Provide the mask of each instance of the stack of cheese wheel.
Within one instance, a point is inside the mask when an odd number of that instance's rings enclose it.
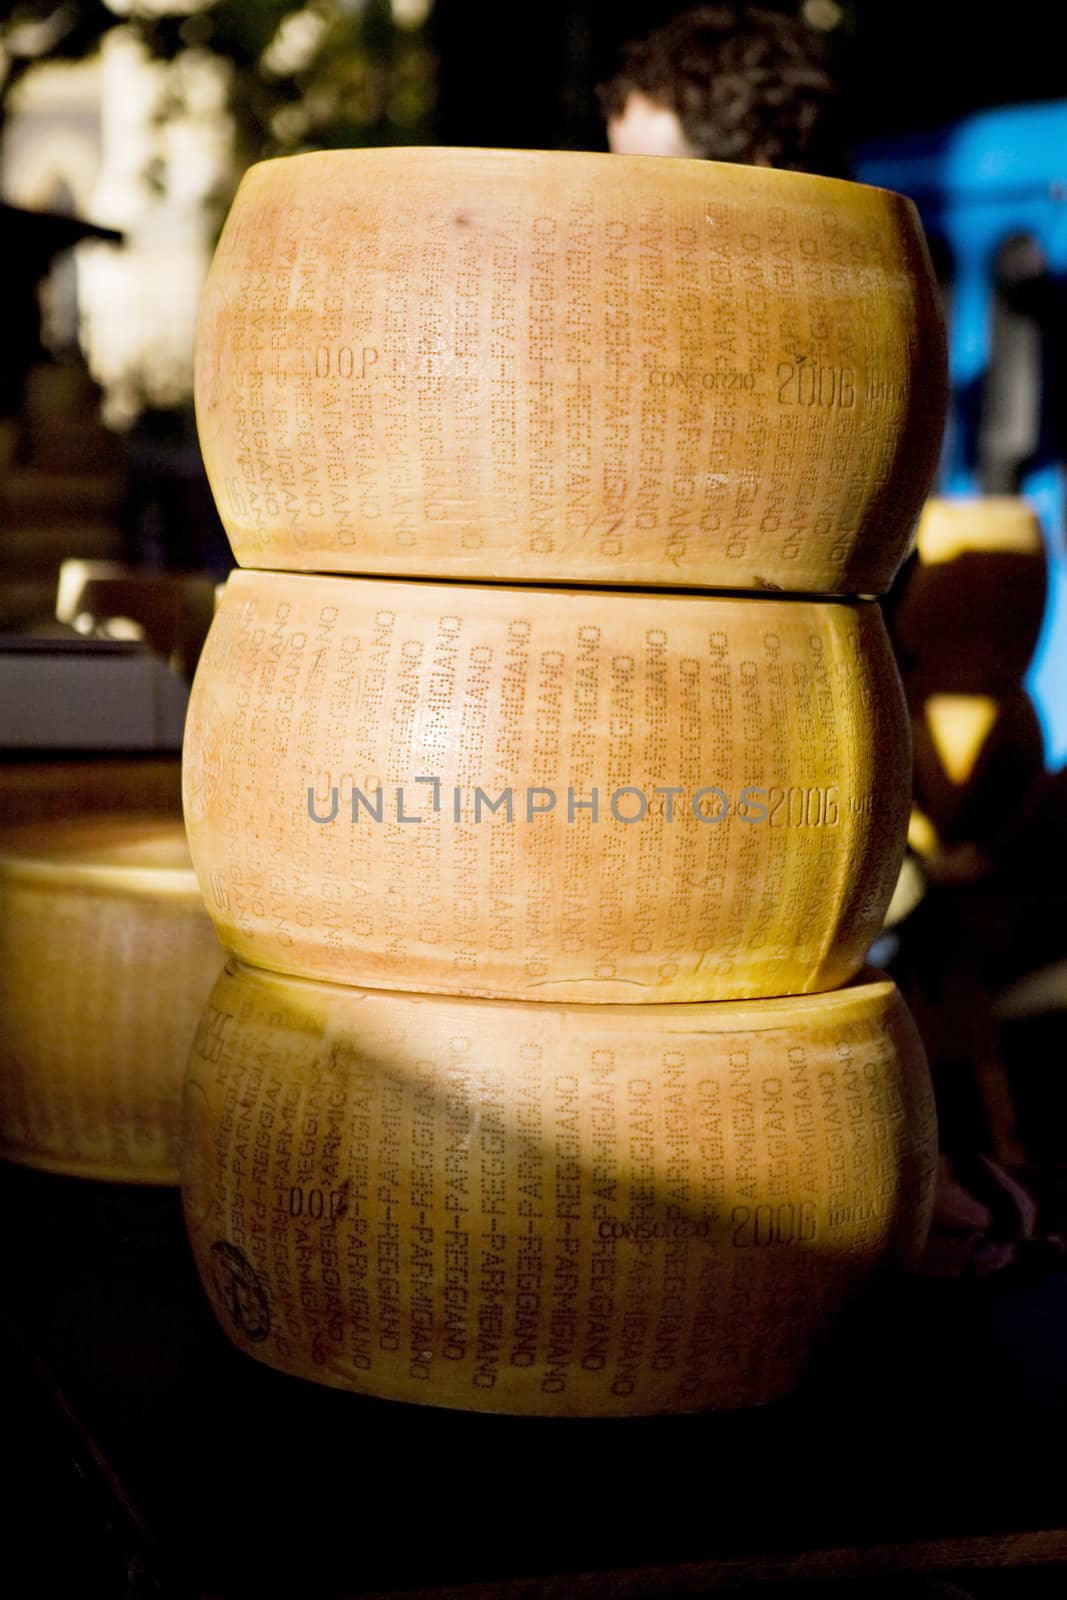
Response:
[[[7,826],[0,833],[0,1155],[24,1164],[69,1175],[153,1184],[177,1183],[182,1080],[196,1025],[218,967],[219,947],[198,890],[179,816],[107,812]]]
[[[993,497],[985,499],[929,500],[920,519],[916,557],[894,609],[893,628],[913,724],[915,803],[909,837],[934,874],[980,872],[996,855],[999,843],[1016,829],[1044,782],[1043,745],[1039,722],[1022,682],[1041,629],[1046,596],[1046,561],[1039,519],[1029,505],[1021,499]]]
[[[884,1259],[909,1260],[923,1239],[931,1195],[934,1129],[923,1052],[891,983],[859,972],[895,884],[906,831],[910,763],[906,707],[877,603],[901,563],[935,463],[944,401],[943,338],[931,272],[913,210],[899,197],[826,179],[707,163],[588,155],[433,149],[330,153],[261,164],[247,174],[225,228],[204,298],[197,357],[197,413],[207,470],[238,560],[210,632],[190,700],[183,773],[189,842],[209,911],[233,958],[206,1011],[191,1062],[184,1161],[187,1218],[204,1285],[233,1339],[272,1366],[371,1394],[488,1411],[604,1415],[758,1403],[791,1388],[843,1298]]]

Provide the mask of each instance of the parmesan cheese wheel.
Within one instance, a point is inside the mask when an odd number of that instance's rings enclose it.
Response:
[[[1040,633],[1046,600],[1047,568],[1040,523],[1033,509],[1020,498],[994,497],[985,500],[929,500],[919,523],[916,562],[908,572],[893,613],[893,631],[908,686],[918,697],[934,692],[962,694],[1011,694],[1020,688]]]
[[[885,191],[808,175],[736,165],[584,153],[404,148],[314,153],[259,164],[246,173],[221,238],[202,303],[196,363],[197,421],[208,475],[238,562],[245,566],[386,575],[871,594],[886,591],[903,557],[936,463],[945,403],[944,334],[929,258],[911,202]]]
[[[929,855],[936,856],[941,849],[966,844],[989,846],[1010,832],[1044,780],[1043,741],[1039,722],[1028,696],[1022,691],[1004,697],[946,694],[930,695],[916,707],[913,719],[915,800],[935,832],[927,842]]]
[[[877,604],[508,588],[235,572],[212,627],[191,696],[184,748],[186,819],[194,862],[222,943],[253,964],[308,977],[430,992],[594,1002],[698,1001],[830,989],[853,976],[881,925],[904,849],[910,786],[908,717]]]
[[[83,1177],[162,1184],[176,1184],[182,1078],[195,1026],[218,969],[220,950],[201,902],[180,819],[130,815],[89,817],[7,829],[0,836],[0,1036],[3,1040],[3,1069],[0,1073],[0,1155],[27,1165]]]
[[[937,1149],[932,1096],[921,1044],[896,988],[879,974],[830,995],[746,1003],[635,1008],[540,1005],[426,997],[323,985],[256,972],[232,962],[210,996],[190,1059],[183,1152],[183,1198],[197,1266],[222,1326],[242,1350],[283,1371],[376,1396],[477,1410],[573,1415],[616,1415],[762,1404],[791,1390],[842,1304],[883,1260],[911,1264],[926,1238]]]

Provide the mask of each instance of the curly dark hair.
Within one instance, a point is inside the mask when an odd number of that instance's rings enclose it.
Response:
[[[847,175],[847,162],[836,113],[837,92],[822,39],[797,16],[753,6],[725,3],[690,9],[642,39],[625,45],[619,72],[596,90],[602,113],[609,120],[621,114],[633,90],[675,112],[689,144],[701,158],[787,168],[836,176]]]

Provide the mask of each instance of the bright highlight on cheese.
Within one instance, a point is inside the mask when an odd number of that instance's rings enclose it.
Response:
[[[924,712],[932,746],[949,781],[958,787],[967,782],[979,759],[983,748],[997,718],[998,704],[989,696],[961,696],[937,695],[929,698],[925,705]]]
[[[282,978],[230,963],[202,1016],[187,1080],[182,1189],[198,1271],[224,1329],[239,1347],[280,1370],[370,1395],[467,1409],[554,1415],[622,1415],[758,1404],[790,1391],[844,1302],[883,1261],[912,1262],[928,1228],[936,1147],[931,1090],[920,1042],[894,986],[877,974],[833,994],[795,1000],[634,1008],[481,1002],[352,989]]]
[[[238,562],[251,567],[447,578],[876,594],[887,590],[902,560],[936,463],[945,405],[944,337],[933,274],[913,207],[899,195],[834,180],[736,165],[583,153],[410,148],[316,153],[258,164],[246,174],[223,232],[202,303],[196,366],[197,419],[208,475]]]
[[[913,717],[915,796],[942,847],[969,843],[979,847],[991,844],[1017,826],[1044,780],[1043,740],[1037,716],[1029,697],[1022,691],[999,697],[945,694],[931,695],[917,705]]]
[[[297,975],[411,990],[535,999],[638,1003],[724,999],[829,989],[853,976],[880,927],[902,856],[911,788],[907,717],[879,609],[874,604],[487,587],[242,572],[233,574],[210,632],[190,701],[184,756],[186,816],[193,859],[222,942],[248,962]]]
[[[917,533],[916,548],[923,566],[943,565],[973,552],[1012,553],[1042,557],[1044,552],[1040,522],[1031,505],[1020,497],[990,496],[981,498],[929,499],[924,506]]]
[[[0,835],[0,1030],[4,1052],[0,1084],[0,1155],[26,1165],[82,1177],[159,1184],[177,1183],[181,1086],[188,1050],[202,1006],[218,969],[220,950],[201,900],[180,820],[152,815],[106,815],[7,828]]]

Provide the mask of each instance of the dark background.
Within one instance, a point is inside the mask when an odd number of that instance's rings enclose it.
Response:
[[[844,0],[842,22],[827,36],[838,63],[853,142],[940,125],[983,107],[1067,97],[1067,13],[1056,0]],[[657,0],[541,0],[532,5],[505,5],[496,0],[438,0],[430,23],[441,61],[436,132],[440,142],[526,148],[606,148],[594,93],[595,84],[612,71],[620,42],[647,32],[686,7]],[[796,3],[767,1],[767,7],[795,13]]]

